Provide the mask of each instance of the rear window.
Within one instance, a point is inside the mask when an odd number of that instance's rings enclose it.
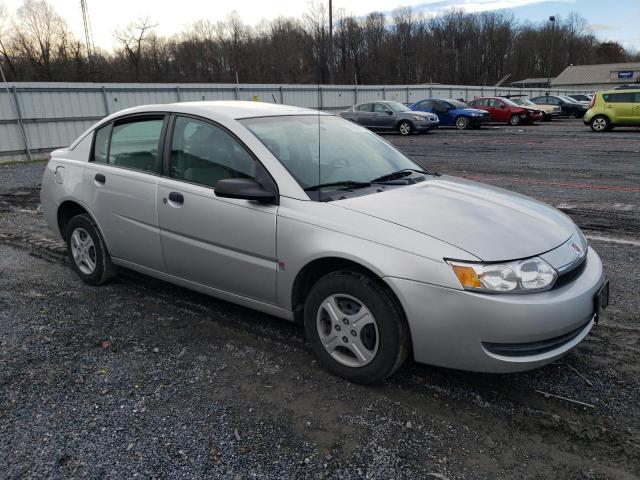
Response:
[[[148,118],[137,120],[129,120],[125,123],[117,124],[113,127],[109,152],[109,164],[132,169],[160,173],[160,163],[158,159],[158,150],[163,124],[163,117],[160,118]]]

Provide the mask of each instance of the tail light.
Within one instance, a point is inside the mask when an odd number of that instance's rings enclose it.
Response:
[[[591,99],[589,105],[588,109],[589,108],[592,108],[594,106],[596,98],[596,95],[594,95]]]

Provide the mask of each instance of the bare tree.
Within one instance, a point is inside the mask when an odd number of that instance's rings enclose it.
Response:
[[[132,22],[122,29],[117,30],[114,34],[116,41],[124,53],[128,61],[134,69],[135,81],[139,80],[141,57],[143,46],[150,31],[158,25],[151,23],[149,17],[145,17]]]
[[[15,25],[15,32],[14,47],[18,55],[22,56],[42,71],[47,80],[53,80],[53,64],[67,62],[69,58],[69,48],[73,40],[66,23],[55,11],[52,5],[43,0],[25,0],[23,4],[18,10],[17,21]]]

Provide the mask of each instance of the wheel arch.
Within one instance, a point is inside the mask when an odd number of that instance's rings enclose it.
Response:
[[[408,123],[411,127],[413,130],[415,127],[415,126],[413,122],[411,120],[407,119],[402,119],[398,120],[395,126],[396,131],[398,129],[400,124],[404,122]]]
[[[386,290],[396,302],[399,310],[406,321],[406,313],[398,297],[394,291],[380,275],[371,268],[363,263],[355,260],[337,256],[327,256],[314,259],[310,261],[299,270],[292,285],[291,298],[294,322],[302,324],[304,312],[304,302],[309,291],[319,279],[332,272],[342,270],[351,270],[365,274],[378,282],[380,286]]]
[[[60,203],[57,209],[56,217],[57,221],[57,225],[61,236],[66,242],[68,231],[67,233],[67,228],[70,221],[75,215],[85,214],[89,215],[95,225],[96,225],[103,240],[107,244],[101,227],[95,217],[85,205],[73,199],[67,199]]]

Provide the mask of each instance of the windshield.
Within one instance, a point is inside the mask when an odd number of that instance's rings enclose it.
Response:
[[[362,127],[341,118],[328,115],[305,115],[301,116],[260,117],[238,120],[257,137],[286,168],[304,190],[321,184],[341,182],[369,182],[379,177],[405,169],[425,170],[377,135]],[[339,186],[326,187],[337,191]]]
[[[461,101],[457,100],[446,100],[446,102],[452,105],[457,108],[470,108],[467,104]]]
[[[502,98],[502,99],[507,105],[514,106],[519,106],[510,99],[506,98]]]
[[[394,112],[399,112],[412,111],[410,108],[403,104],[402,103],[390,101],[391,102],[386,102],[386,105],[390,107]]]
[[[537,106],[527,98],[513,98],[515,99],[510,99],[515,103],[521,105],[533,106]]]
[[[566,96],[560,96],[560,98],[570,103],[579,103],[576,100],[570,97]]]

